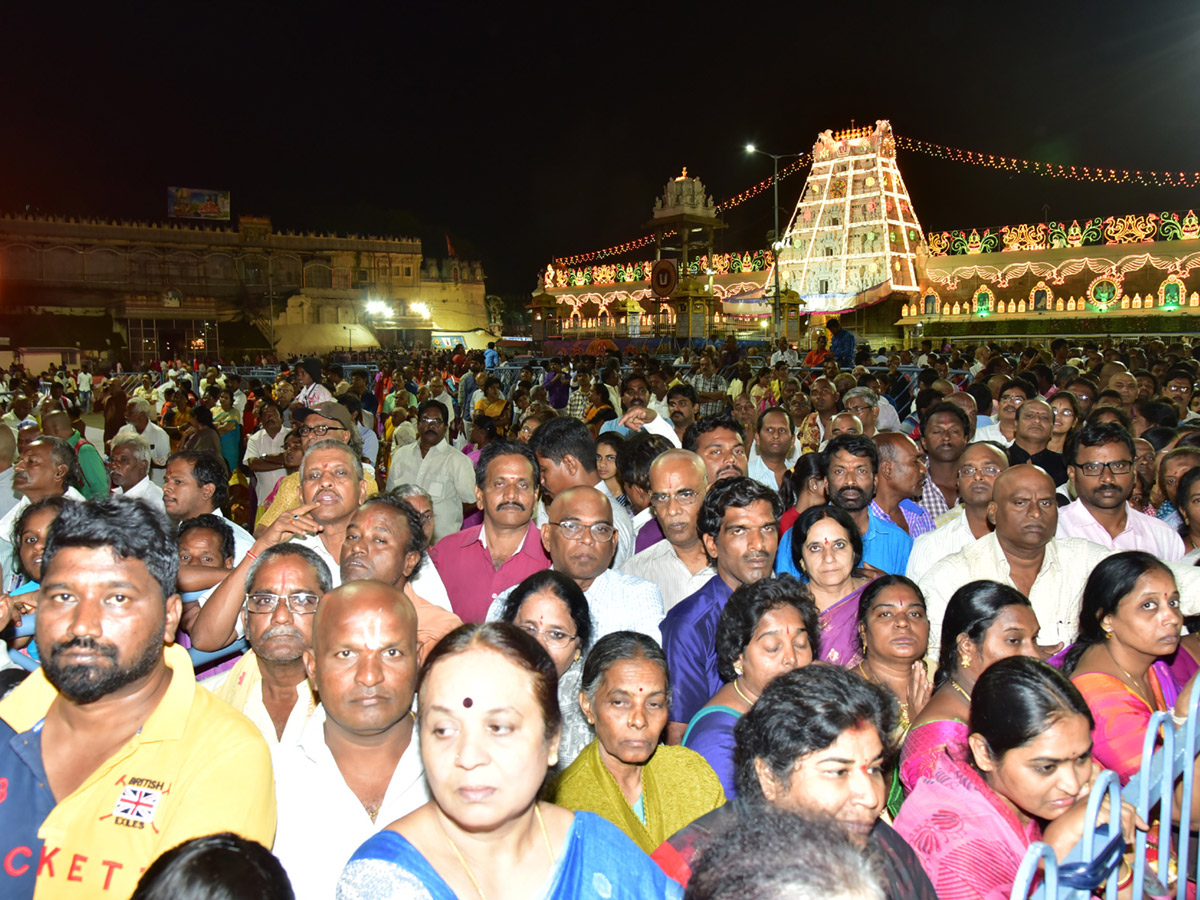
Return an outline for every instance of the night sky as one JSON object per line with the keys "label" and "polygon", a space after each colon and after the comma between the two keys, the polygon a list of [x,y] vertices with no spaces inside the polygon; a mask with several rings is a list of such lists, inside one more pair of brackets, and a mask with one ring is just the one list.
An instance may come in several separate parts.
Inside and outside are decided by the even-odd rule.
{"label": "night sky", "polygon": [[[416,235],[431,255],[443,255],[447,232],[460,255],[483,258],[493,294],[526,296],[549,260],[636,238],[666,180],[686,165],[719,201],[770,175],[771,160],[742,151],[748,141],[778,153],[810,150],[818,131],[889,118],[897,134],[988,152],[1067,164],[1200,171],[1200,6],[1193,2],[1008,4],[807,2],[786,4],[542,3],[536,13],[514,4],[190,4],[26,4],[3,15],[0,210],[162,219],[167,185],[231,190],[235,214],[271,215],[276,227]],[[994,172],[901,152],[898,162],[926,230],[1040,221],[1045,203],[1055,219],[1200,207],[1200,192],[1074,183]],[[771,216],[770,192],[728,213],[722,249],[763,247]],[[779,186],[785,222],[804,180],[797,174]]]}

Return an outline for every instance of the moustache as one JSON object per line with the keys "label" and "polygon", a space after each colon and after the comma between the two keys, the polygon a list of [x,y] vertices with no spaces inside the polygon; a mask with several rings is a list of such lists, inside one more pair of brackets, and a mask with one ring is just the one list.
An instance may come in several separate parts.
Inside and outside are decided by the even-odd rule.
{"label": "moustache", "polygon": [[293,637],[299,640],[303,639],[299,631],[293,627],[284,625],[280,625],[267,629],[261,636],[261,641],[266,641],[278,637]]}
{"label": "moustache", "polygon": [[521,511],[526,511],[526,507],[517,501],[509,501],[499,505],[498,509],[512,508]]}
{"label": "moustache", "polygon": [[52,645],[50,655],[54,658],[66,652],[73,650],[81,650],[95,652],[114,662],[118,657],[118,651],[116,647],[108,644],[100,644],[93,637],[81,636],[57,643]]}

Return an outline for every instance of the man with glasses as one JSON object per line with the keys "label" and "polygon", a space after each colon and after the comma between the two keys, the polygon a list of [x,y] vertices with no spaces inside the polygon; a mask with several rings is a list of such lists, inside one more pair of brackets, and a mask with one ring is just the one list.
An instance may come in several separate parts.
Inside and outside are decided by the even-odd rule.
{"label": "man with glasses", "polygon": [[393,452],[388,472],[387,488],[403,483],[417,484],[429,492],[433,500],[435,541],[461,529],[464,516],[472,511],[476,501],[474,468],[467,456],[444,440],[449,424],[444,405],[435,400],[429,400],[418,406],[417,443],[399,447]]}
{"label": "man with glasses", "polygon": [[1010,462],[1014,465],[1030,463],[1038,466],[1051,476],[1057,488],[1065,485],[1068,479],[1067,467],[1061,454],[1049,449],[1053,423],[1053,412],[1048,402],[1038,396],[1024,402],[1017,408],[1015,439],[1009,450]]}
{"label": "man with glasses", "polygon": [[1033,396],[1033,390],[1023,381],[1013,379],[1005,382],[1000,386],[997,396],[998,412],[997,420],[993,425],[977,429],[975,439],[996,441],[1006,447],[1012,446],[1016,436],[1016,420],[1019,407]]}
{"label": "man with glasses", "polygon": [[405,594],[393,586],[370,580],[343,585],[323,597],[312,624],[313,638],[303,662],[320,701],[296,744],[276,754],[275,774],[279,824],[273,850],[287,872],[298,900],[334,897],[344,864],[365,839],[429,801],[417,730],[411,713],[419,664],[417,615]]}
{"label": "man with glasses", "polygon": [[[578,584],[587,599],[594,627],[593,641],[617,631],[636,631],[661,641],[660,624],[664,614],[662,593],[655,584],[609,568],[614,556],[617,531],[613,524],[611,501],[594,487],[578,486],[561,491],[550,506],[547,523],[541,527],[541,539],[552,561],[552,568],[568,576]],[[496,597],[488,611],[486,621],[500,621],[510,587]]]}
{"label": "man with glasses", "polygon": [[483,447],[475,472],[475,499],[483,514],[483,523],[446,536],[431,549],[429,555],[444,584],[454,612],[466,622],[483,622],[491,602],[505,590],[518,584],[527,577],[550,566],[550,560],[533,520],[540,496],[540,469],[535,455],[525,444],[497,440]]}
{"label": "man with glasses", "polygon": [[[347,444],[361,460],[362,454],[362,440],[347,408],[335,400],[320,404],[311,410],[294,409],[294,419],[300,423],[298,429],[305,452],[318,441],[329,439]],[[280,478],[277,484],[275,498],[259,519],[255,529],[255,536],[261,536],[283,513],[288,513],[301,504],[300,480],[298,471]],[[372,473],[365,470],[364,477],[367,487],[367,496],[374,496],[378,491],[378,486]]]}
{"label": "man with glasses", "polygon": [[1063,389],[1075,396],[1079,404],[1082,418],[1087,418],[1098,399],[1099,391],[1098,384],[1087,378],[1077,377],[1064,385]]}
{"label": "man with glasses", "polygon": [[1088,423],[1077,435],[1068,452],[1068,477],[1078,499],[1059,511],[1057,537],[1083,538],[1114,550],[1142,550],[1164,560],[1180,560],[1186,552],[1181,536],[1166,524],[1129,506],[1128,501],[1133,491],[1135,478],[1134,443],[1127,431],[1113,423]]}
{"label": "man with glasses", "polygon": [[1191,370],[1183,366],[1177,366],[1167,371],[1163,380],[1164,385],[1163,392],[1168,399],[1173,402],[1178,409],[1181,423],[1185,423],[1200,418],[1200,414],[1195,413],[1190,407],[1195,385],[1195,376]]}
{"label": "man with glasses", "polygon": [[1008,468],[1008,459],[1003,449],[993,442],[978,442],[968,445],[958,458],[957,483],[957,495],[961,503],[935,519],[933,531],[922,534],[914,540],[905,574],[914,581],[919,581],[934,564],[991,532],[992,527],[988,519],[987,509],[992,500],[994,482],[1001,472]]}
{"label": "man with glasses", "polygon": [[697,530],[700,508],[707,490],[707,478],[703,461],[691,451],[672,449],[659,454],[649,466],[650,495],[648,500],[665,539],[636,554],[621,568],[624,573],[652,582],[660,588],[667,613],[683,599],[697,592],[716,574]]}
{"label": "man with glasses", "polygon": [[250,719],[262,734],[274,754],[281,747],[295,744],[317,701],[303,666],[302,653],[312,645],[313,616],[320,598],[332,588],[331,572],[325,562],[308,548],[286,543],[266,548],[248,569],[240,622],[251,649],[230,670],[199,682]]}
{"label": "man with glasses", "polygon": [[862,434],[868,437],[874,438],[877,432],[878,420],[880,409],[880,398],[873,390],[867,387],[856,387],[846,392],[843,398],[843,409],[857,417],[862,426]]}

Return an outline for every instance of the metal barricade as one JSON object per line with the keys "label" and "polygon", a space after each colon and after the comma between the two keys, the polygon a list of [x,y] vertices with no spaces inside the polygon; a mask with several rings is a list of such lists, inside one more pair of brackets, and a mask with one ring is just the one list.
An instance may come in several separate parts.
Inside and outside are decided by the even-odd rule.
{"label": "metal barricade", "polygon": [[[1108,824],[1097,825],[1102,798],[1109,797],[1111,810],[1117,808],[1118,798],[1134,804],[1139,816],[1151,826],[1156,838],[1158,872],[1177,871],[1174,889],[1168,893],[1169,881],[1149,868],[1150,832],[1136,832],[1132,873],[1135,898],[1141,898],[1143,885],[1161,882],[1154,894],[1185,900],[1189,881],[1200,881],[1200,859],[1191,860],[1191,805],[1196,758],[1200,749],[1199,729],[1200,690],[1191,691],[1185,722],[1176,727],[1170,713],[1158,711],[1151,717],[1144,740],[1141,767],[1121,791],[1116,774],[1108,770],[1100,776],[1089,797],[1086,829],[1082,839],[1061,863],[1048,845],[1039,841],[1030,846],[1019,869],[1009,900],[1086,900],[1103,889],[1107,900],[1116,899],[1118,875],[1124,848],[1116,815]],[[1178,825],[1173,823],[1176,784],[1182,785]],[[1040,869],[1044,874],[1042,881],[1031,891]],[[1157,828],[1153,827],[1152,811],[1157,813]]]}

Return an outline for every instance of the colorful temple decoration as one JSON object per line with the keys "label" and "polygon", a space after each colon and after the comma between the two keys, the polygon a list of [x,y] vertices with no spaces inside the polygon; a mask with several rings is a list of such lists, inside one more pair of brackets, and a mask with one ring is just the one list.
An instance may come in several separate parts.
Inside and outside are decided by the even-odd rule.
{"label": "colorful temple decoration", "polygon": [[926,235],[930,256],[971,255],[996,252],[1021,252],[1093,246],[1112,246],[1124,244],[1193,240],[1200,238],[1200,220],[1192,209],[1185,213],[1177,212],[1150,213],[1142,215],[1109,216],[1106,220],[1096,217],[1081,224],[1077,221],[1010,225],[995,229],[931,232]]}

